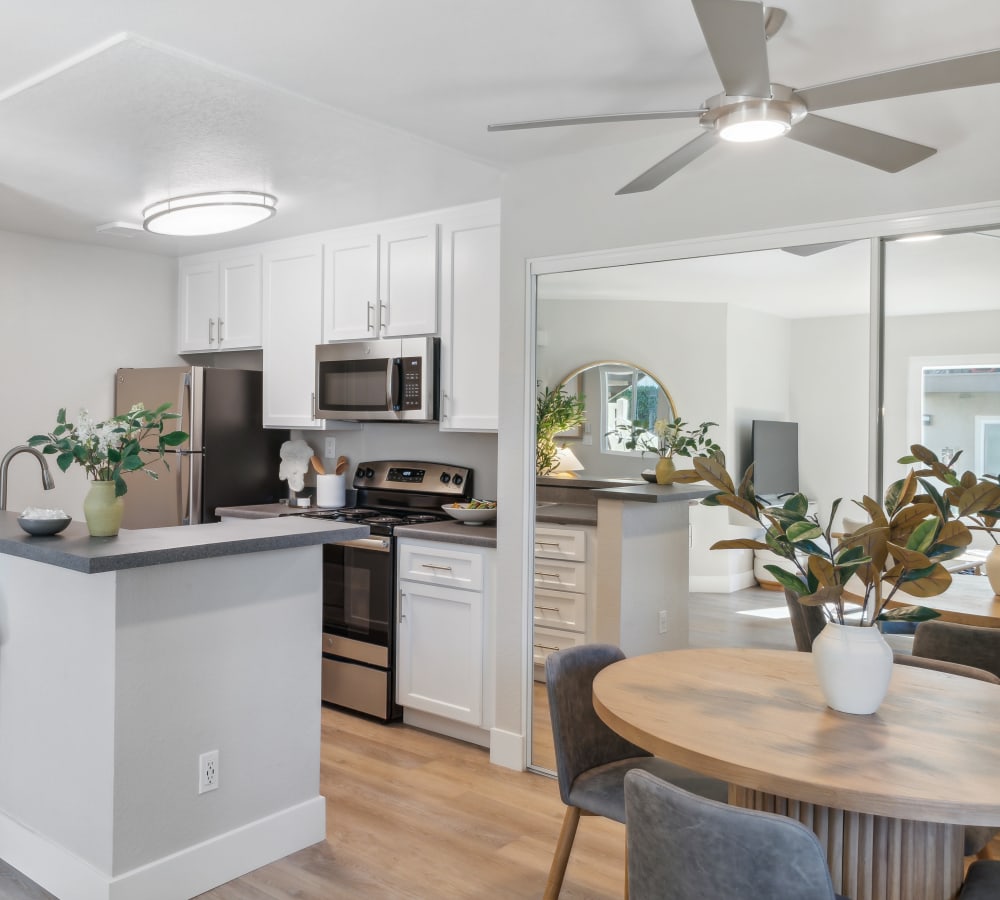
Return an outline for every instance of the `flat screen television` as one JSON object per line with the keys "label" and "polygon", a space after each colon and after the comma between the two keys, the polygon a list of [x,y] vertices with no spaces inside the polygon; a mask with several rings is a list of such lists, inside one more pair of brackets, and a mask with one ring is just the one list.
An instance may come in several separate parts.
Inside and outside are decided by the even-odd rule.
{"label": "flat screen television", "polygon": [[796,422],[752,420],[751,459],[754,465],[753,479],[755,491],[759,496],[774,498],[780,495],[798,492],[798,426]]}

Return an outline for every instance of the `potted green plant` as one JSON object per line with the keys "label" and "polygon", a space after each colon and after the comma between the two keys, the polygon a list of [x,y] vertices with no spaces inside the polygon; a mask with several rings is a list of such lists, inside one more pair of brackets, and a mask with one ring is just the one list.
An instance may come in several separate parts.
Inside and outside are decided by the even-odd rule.
{"label": "potted green plant", "polygon": [[[155,479],[159,475],[149,467],[148,455],[157,454],[166,469],[165,448],[178,446],[188,439],[188,434],[179,430],[164,432],[164,422],[180,418],[179,414],[167,412],[171,404],[166,403],[153,410],[148,410],[140,403],[127,412],[102,422],[94,422],[86,410],[81,410],[76,423],[68,422],[65,408],[58,410],[56,428],[51,433],[35,435],[28,439],[29,446],[41,448],[44,454],[55,454],[58,467],[65,473],[74,462],[83,467],[92,484],[84,502],[84,513],[92,536],[115,536],[119,531],[122,515],[122,497],[127,491],[126,474],[140,471]],[[155,444],[156,450],[145,450],[142,445]]]}
{"label": "potted green plant", "polygon": [[[764,540],[742,539],[717,541],[711,549],[770,550],[788,565],[765,566],[796,602],[821,608],[828,623],[812,646],[819,679],[829,706],[846,712],[871,713],[877,708],[888,688],[893,656],[874,623],[880,620],[918,621],[939,615],[921,605],[889,606],[899,593],[916,598],[940,595],[951,583],[951,576],[941,563],[961,554],[972,540],[966,524],[953,517],[946,501],[912,471],[887,489],[882,504],[867,495],[855,503],[869,515],[871,522],[849,534],[836,535],[831,527],[841,501],[833,502],[829,521],[825,526],[810,512],[807,498],[799,492],[780,505],[768,505],[754,493],[751,465],[738,486],[719,462],[710,458],[694,459],[695,470],[717,491],[702,500],[705,505],[730,507],[753,519],[764,531]],[[853,605],[858,615],[848,616],[848,607]],[[858,642],[865,646],[851,650]]]}
{"label": "potted green plant", "polygon": [[714,422],[703,422],[696,426],[690,425],[678,416],[672,419],[659,419],[654,422],[651,432],[642,420],[619,424],[610,434],[617,432],[623,437],[622,445],[628,450],[640,449],[643,456],[648,452],[657,454],[659,458],[656,465],[656,483],[694,482],[702,479],[693,469],[678,471],[674,457],[714,457],[724,463],[721,448],[708,435],[709,429],[718,425]]}
{"label": "potted green plant", "polygon": [[552,391],[546,386],[536,397],[536,474],[540,476],[548,474],[556,467],[558,462],[557,455],[560,448],[556,441],[556,436],[585,422],[585,399],[583,395],[570,395],[561,386]]}
{"label": "potted green plant", "polygon": [[969,530],[985,533],[993,540],[993,546],[985,562],[986,573],[994,593],[1000,595],[1000,542],[997,535],[1000,518],[1000,476],[985,474],[980,478],[973,472],[968,470],[959,475],[954,467],[962,453],[961,449],[944,461],[925,446],[914,443],[911,447],[911,454],[900,458],[899,462],[905,464],[920,464],[924,467],[915,471],[916,476],[922,479],[933,477],[945,485],[942,495],[943,501],[948,503],[956,516],[967,521]]}

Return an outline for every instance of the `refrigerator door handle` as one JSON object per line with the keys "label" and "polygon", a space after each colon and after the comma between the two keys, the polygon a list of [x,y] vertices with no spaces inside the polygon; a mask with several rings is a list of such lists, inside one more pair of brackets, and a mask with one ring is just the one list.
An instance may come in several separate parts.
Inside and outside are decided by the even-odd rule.
{"label": "refrigerator door handle", "polygon": [[188,507],[185,512],[184,524],[202,524],[202,501],[203,461],[204,457],[202,453],[186,453],[186,460],[189,480],[188,485]]}
{"label": "refrigerator door handle", "polygon": [[[176,521],[182,524],[189,524],[188,517],[190,506],[185,509],[185,499],[183,489],[183,468],[188,454],[182,450],[178,450],[177,461],[180,471],[176,483],[176,508],[177,516]],[[189,372],[184,372],[179,379],[179,388],[177,404],[177,410],[181,417],[179,422],[183,423],[189,419],[185,416],[185,409],[190,409],[191,380]]]}

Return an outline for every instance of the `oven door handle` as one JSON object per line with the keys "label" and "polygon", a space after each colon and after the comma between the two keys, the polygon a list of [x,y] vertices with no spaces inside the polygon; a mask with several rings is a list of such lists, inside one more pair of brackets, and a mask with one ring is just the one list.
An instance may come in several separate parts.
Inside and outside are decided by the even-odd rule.
{"label": "oven door handle", "polygon": [[379,537],[375,538],[361,538],[354,540],[337,542],[337,546],[348,547],[386,553],[390,553],[390,540],[385,537]]}

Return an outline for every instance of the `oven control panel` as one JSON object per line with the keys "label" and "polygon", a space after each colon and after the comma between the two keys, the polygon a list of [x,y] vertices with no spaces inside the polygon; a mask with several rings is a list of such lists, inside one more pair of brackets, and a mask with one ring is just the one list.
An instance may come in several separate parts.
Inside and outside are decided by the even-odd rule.
{"label": "oven control panel", "polygon": [[411,492],[439,496],[445,499],[465,496],[470,489],[472,470],[466,467],[449,464],[418,461],[383,460],[360,463],[355,471],[353,487],[359,490],[386,490]]}

